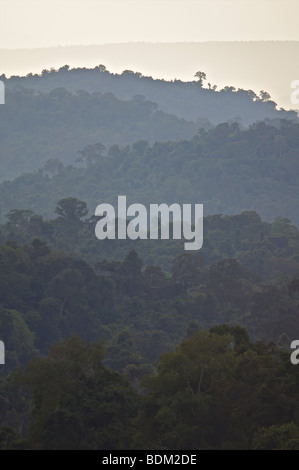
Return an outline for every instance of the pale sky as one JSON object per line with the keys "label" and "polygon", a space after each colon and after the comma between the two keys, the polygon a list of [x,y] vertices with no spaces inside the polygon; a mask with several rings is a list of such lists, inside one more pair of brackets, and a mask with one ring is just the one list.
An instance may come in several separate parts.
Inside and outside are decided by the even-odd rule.
{"label": "pale sky", "polygon": [[0,0],[0,48],[32,48],[65,45],[116,43],[141,41],[156,42],[205,41],[262,40],[299,40],[299,0],[145,0],[132,1],[122,0]]}

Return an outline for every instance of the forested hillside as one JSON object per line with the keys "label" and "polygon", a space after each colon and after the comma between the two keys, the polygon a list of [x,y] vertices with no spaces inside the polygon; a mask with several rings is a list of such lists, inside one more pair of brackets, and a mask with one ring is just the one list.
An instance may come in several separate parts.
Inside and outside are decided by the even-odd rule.
{"label": "forested hillside", "polygon": [[155,450],[266,450],[299,450],[298,395],[298,374],[296,368],[290,366],[288,354],[283,354],[272,345],[267,346],[250,342],[245,329],[220,326],[209,331],[199,332],[185,341],[173,352],[162,355],[158,364],[157,373],[141,381],[142,393],[137,393],[140,389],[140,374],[133,365],[126,369],[126,378],[106,368],[102,362],[105,353],[101,341],[90,345],[75,337],[55,346],[47,357],[33,360],[22,374],[15,374],[0,382],[1,402],[0,450],[14,449],[55,450],[134,450],[138,449]]}
{"label": "forested hillside", "polygon": [[[19,449],[157,450],[276,449],[299,450],[299,366],[291,361],[291,343],[299,337],[299,232],[298,191],[299,123],[297,113],[278,110],[266,91],[259,93],[227,87],[218,91],[199,70],[193,82],[156,80],[128,70],[114,75],[101,65],[93,69],[64,67],[25,77],[0,77],[6,84],[6,103],[0,109],[0,348],[0,450]],[[120,231],[116,225],[116,239],[99,240],[94,231],[101,215],[95,215],[96,206],[105,202],[116,207],[119,195],[127,195],[127,204],[203,204],[203,247],[197,251],[184,251],[184,240],[172,240],[174,218],[170,218],[168,239],[117,239]],[[131,221],[129,213],[123,227]]]}
{"label": "forested hillside", "polygon": [[263,90],[261,94],[257,94],[251,90],[236,89],[232,86],[227,86],[217,91],[217,85],[209,83],[209,77],[205,75],[205,70],[201,71],[194,70],[194,74],[199,73],[193,82],[184,82],[180,80],[169,81],[153,78],[131,70],[125,70],[120,74],[114,74],[109,72],[103,64],[92,69],[82,68],[72,68],[66,65],[57,70],[45,70],[39,75],[29,74],[25,77],[12,77],[8,79],[2,76],[6,85],[9,90],[20,86],[47,93],[56,88],[62,87],[72,92],[83,90],[90,92],[113,93],[119,98],[127,100],[136,95],[143,95],[148,99],[158,104],[159,109],[178,116],[187,120],[208,119],[214,125],[231,120],[239,120],[245,126],[264,119],[287,118],[294,119],[298,118],[296,112],[292,111],[288,112],[277,109],[269,94]]}
{"label": "forested hillside", "polygon": [[0,163],[1,167],[0,181],[13,178],[25,172],[42,168],[48,160],[57,159],[67,164],[74,163],[78,156],[78,151],[87,145],[99,142],[107,146],[115,144],[128,144],[140,139],[146,139],[152,142],[159,141],[191,138],[199,127],[193,122],[189,122],[158,110],[156,104],[138,96],[133,99],[122,101],[118,99],[111,93],[88,93],[82,90],[73,95],[64,88],[58,88],[46,94],[37,93],[32,90],[26,90],[18,87],[15,92],[6,91],[6,105],[0,108],[0,132],[1,146]]}
{"label": "forested hillside", "polygon": [[[245,326],[253,339],[281,342],[283,347],[293,335],[299,335],[298,314],[298,287],[299,255],[298,230],[286,221],[278,219],[273,225],[262,223],[257,214],[251,213],[223,218],[216,216],[205,219],[205,244],[199,253],[187,253],[175,242],[154,241],[148,246],[136,244],[139,256],[130,242],[117,245],[116,240],[92,243],[94,227],[92,221],[83,222],[65,213],[53,221],[43,221],[40,217],[15,211],[1,231],[3,243],[0,253],[1,280],[0,287],[1,309],[1,331],[8,346],[6,373],[10,368],[27,363],[31,352],[35,350],[45,354],[51,345],[72,334],[77,334],[87,341],[93,341],[100,337],[109,340],[109,365],[121,372],[129,363],[138,366],[153,365],[159,354],[172,348],[186,335],[199,328],[207,328],[222,323]],[[19,245],[23,238],[31,243],[26,246]],[[120,260],[113,260],[115,254],[110,251],[115,248]],[[68,201],[60,201],[60,208],[66,207]],[[168,273],[162,266],[167,263],[169,267]],[[147,263],[141,258],[144,252]],[[84,257],[94,262],[82,261]],[[54,248],[48,248],[46,241]]]}
{"label": "forested hillside", "polygon": [[[142,260],[132,250],[122,263],[110,262],[101,263],[94,269],[84,262],[51,250],[36,238],[30,246],[19,246],[13,241],[0,246],[1,333],[6,340],[7,362],[0,379],[0,449],[186,449],[238,448],[243,449],[298,449],[297,370],[290,363],[289,354],[281,351],[289,345],[290,337],[298,336],[298,277],[284,276],[269,284],[263,283],[258,275],[231,258],[205,268],[198,255],[182,254],[173,261],[172,276],[167,276],[159,267],[151,266],[142,269]],[[27,368],[4,377],[9,371],[27,364]],[[154,363],[162,353],[155,374]],[[248,327],[252,341],[244,329],[240,325]],[[258,338],[270,344],[255,343]],[[34,352],[38,357],[30,360]]]}
{"label": "forested hillside", "polygon": [[257,211],[265,221],[270,221],[279,216],[289,218],[295,224],[299,224],[297,200],[295,196],[298,192],[299,125],[286,121],[281,121],[278,127],[261,123],[252,126],[247,130],[241,130],[237,124],[222,124],[207,131],[202,130],[190,140],[156,143],[151,145],[145,140],[139,141],[130,146],[121,147],[114,145],[107,150],[101,144],[89,145],[80,151],[78,156],[81,161],[75,165],[65,167],[59,162],[60,154],[57,150],[56,159],[47,162],[43,169],[21,176],[13,181],[0,184],[0,213],[2,220],[7,212],[14,209],[28,209],[43,215],[52,216],[58,200],[71,196],[87,202],[91,216],[98,204],[104,202],[116,205],[118,195],[123,194],[128,197],[128,203],[141,203],[147,205],[153,203],[202,203],[204,207],[204,214],[234,214],[249,210]]}
{"label": "forested hillside", "polygon": [[[51,249],[58,250],[85,261],[93,266],[104,260],[122,262],[131,250],[135,250],[142,259],[145,265],[157,265],[166,272],[170,273],[174,258],[184,252],[184,240],[129,240],[98,240],[95,235],[95,226],[99,219],[92,214],[89,217],[86,203],[73,198],[67,198],[56,202],[56,217],[52,219],[45,219],[39,215],[27,210],[13,210],[9,213],[7,222],[0,227],[0,242],[12,241],[21,245],[25,244],[30,245],[35,238],[48,245]],[[204,239],[203,247],[195,255],[207,266],[232,258],[241,263],[265,280],[272,280],[282,274],[291,276],[299,271],[299,231],[289,220],[279,217],[272,223],[263,222],[257,212],[249,211],[238,215],[230,216],[216,215],[204,217],[203,227]]]}

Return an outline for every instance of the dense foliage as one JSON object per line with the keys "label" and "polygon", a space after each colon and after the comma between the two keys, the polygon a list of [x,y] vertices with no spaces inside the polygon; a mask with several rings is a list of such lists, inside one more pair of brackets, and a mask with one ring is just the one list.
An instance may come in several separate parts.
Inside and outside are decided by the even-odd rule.
{"label": "dense foliage", "polygon": [[[24,372],[14,374],[0,381],[0,413],[2,425],[0,429],[0,449],[93,450],[138,449],[173,450],[242,449],[299,450],[298,375],[296,368],[290,364],[288,355],[280,352],[274,344],[267,346],[262,343],[251,343],[245,329],[223,325],[193,334],[174,351],[161,356],[155,373],[144,377],[140,384],[137,369],[132,365],[126,369],[126,376],[131,382],[131,386],[121,375],[106,368],[102,362],[104,349],[100,341],[89,345],[75,336],[52,348],[48,357],[33,359]],[[142,386],[142,394],[135,393]]]}
{"label": "dense foliage", "polygon": [[101,144],[88,145],[81,152],[81,168],[65,167],[55,161],[50,163],[42,170],[21,176],[13,181],[4,183],[0,187],[0,213],[2,217],[11,209],[29,209],[50,217],[53,213],[58,198],[66,198],[70,196],[86,201],[92,211],[102,202],[116,204],[118,195],[125,194],[128,198],[128,203],[141,203],[147,205],[154,203],[203,203],[205,215],[222,213],[227,214],[235,214],[247,210],[255,210],[267,221],[279,216],[290,218],[295,224],[299,224],[296,195],[298,188],[298,173],[299,125],[283,120],[279,127],[259,123],[244,131],[240,130],[237,124],[222,124],[208,131],[203,131],[192,139],[175,142],[156,143],[151,146],[145,141],[139,141],[132,145],[121,148],[113,145],[105,155]]}
{"label": "dense foliage", "polygon": [[[26,364],[34,351],[46,355],[50,346],[75,333],[88,342],[106,338],[109,353],[107,365],[121,372],[133,363],[141,372],[152,366],[160,354],[172,348],[187,335],[201,328],[209,328],[220,323],[245,326],[253,339],[278,342],[281,347],[289,346],[294,335],[299,337],[298,310],[298,231],[290,226],[288,236],[275,232],[279,226],[268,226],[269,233],[274,232],[265,241],[257,244],[256,260],[250,256],[251,264],[250,269],[233,258],[218,260],[219,241],[207,250],[206,262],[197,254],[178,251],[172,263],[171,273],[166,273],[158,266],[144,265],[135,250],[129,252],[123,261],[99,259],[91,266],[82,260],[52,250],[42,241],[35,238],[30,246],[19,246],[13,239],[0,246],[0,262],[1,334],[5,339],[7,351],[5,372]],[[247,251],[239,246],[239,257],[249,264]],[[283,246],[285,257],[275,255],[275,247]],[[269,255],[258,256],[265,251]],[[250,243],[250,234],[245,243]]]}
{"label": "dense foliage", "polygon": [[[9,212],[6,223],[0,226],[0,242],[14,241],[21,245],[25,244],[30,245],[36,237],[55,251],[59,250],[72,256],[84,260],[92,266],[104,260],[123,261],[130,251],[135,250],[139,254],[145,265],[157,265],[170,274],[174,258],[184,252],[184,240],[117,240],[107,240],[99,241],[95,235],[95,226],[100,218],[88,214],[88,209],[85,202],[72,198],[66,198],[56,203],[56,218],[48,219],[27,210],[14,210]],[[273,223],[263,222],[258,214],[252,211],[248,211],[238,215],[231,216],[215,215],[204,217],[203,227],[204,233],[204,243],[200,251],[196,253],[205,267],[224,260],[233,258],[266,280],[271,280],[280,275],[292,276],[299,271],[299,231],[288,219],[277,217]]]}
{"label": "dense foliage", "polygon": [[[251,91],[205,87],[205,74],[199,71],[194,82],[154,80],[129,71],[114,75],[101,66],[89,70],[64,68],[6,80],[7,104],[0,109],[1,167],[0,208],[0,340],[5,342],[5,366],[0,367],[0,449],[164,449],[173,450],[234,449],[299,449],[298,368],[290,362],[290,343],[299,337],[299,222],[297,209],[299,125],[295,114],[277,110],[266,91],[257,96]],[[126,195],[129,203],[204,204],[204,247],[198,252],[184,252],[183,240],[98,240],[95,235],[95,207],[102,202],[116,204],[118,195]],[[18,179],[2,182],[19,174]]]}
{"label": "dense foliage", "polygon": [[127,100],[139,95],[143,95],[148,99],[158,104],[158,108],[187,120],[208,119],[213,125],[237,119],[246,126],[260,120],[277,118],[296,119],[298,115],[292,111],[277,110],[276,105],[271,99],[270,95],[263,91],[258,95],[251,90],[236,89],[229,85],[218,91],[217,86],[209,84],[205,72],[196,72],[194,82],[183,82],[179,80],[169,81],[155,79],[127,69],[120,74],[110,73],[103,64],[92,69],[80,68],[71,69],[67,65],[57,70],[43,70],[41,74],[29,74],[25,77],[14,76],[9,79],[2,76],[7,88],[13,90],[21,86],[45,93],[47,93],[56,88],[64,88],[72,92],[83,90],[90,92],[112,93],[122,100]]}

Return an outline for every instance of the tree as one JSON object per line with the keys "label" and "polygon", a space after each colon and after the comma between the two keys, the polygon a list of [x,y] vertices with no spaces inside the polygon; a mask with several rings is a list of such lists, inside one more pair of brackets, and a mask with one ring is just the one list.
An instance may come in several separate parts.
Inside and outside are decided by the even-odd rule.
{"label": "tree", "polygon": [[69,65],[65,65],[61,67],[60,67],[58,71],[59,72],[68,72],[70,70],[70,66]]}
{"label": "tree", "polygon": [[33,211],[29,210],[25,210],[19,209],[21,210],[14,209],[16,210],[11,210],[7,215],[8,220],[7,227],[16,230],[26,230],[26,228],[29,224],[31,220],[35,215]]}
{"label": "tree", "polygon": [[201,88],[203,85],[203,80],[204,82],[207,78],[205,73],[200,71],[199,71],[195,73],[194,77],[198,79],[198,82]]}
{"label": "tree", "polygon": [[266,102],[270,100],[271,99],[271,95],[267,92],[263,90],[261,90],[259,94],[261,99],[261,101]]}
{"label": "tree", "polygon": [[290,283],[288,287],[288,292],[291,297],[294,296],[294,297],[299,294],[299,275],[295,276],[294,277]]}
{"label": "tree", "polygon": [[144,287],[148,294],[152,296],[156,296],[161,297],[163,293],[167,295],[171,286],[171,282],[161,268],[157,266],[146,266],[142,274],[144,282]]}
{"label": "tree", "polygon": [[60,160],[56,159],[50,159],[48,160],[47,160],[43,168],[44,171],[52,176],[56,176],[61,172],[64,167],[63,163]]}
{"label": "tree", "polygon": [[51,283],[50,288],[54,297],[60,299],[61,303],[59,311],[60,316],[62,316],[65,305],[69,298],[77,292],[83,287],[83,278],[81,274],[78,270],[69,268],[62,271],[53,279]]}
{"label": "tree", "polygon": [[227,93],[232,93],[236,91],[236,88],[232,86],[226,86],[220,91],[223,91]]}
{"label": "tree", "polygon": [[299,450],[299,427],[292,422],[281,425],[274,425],[268,428],[261,428],[255,435],[253,444],[254,450]]}
{"label": "tree", "polygon": [[76,220],[78,221],[87,215],[88,211],[86,203],[75,198],[71,197],[60,200],[57,205],[55,211],[59,216],[59,217],[63,218],[67,220]]}
{"label": "tree", "polygon": [[34,346],[34,333],[30,330],[21,313],[15,310],[4,309],[0,303],[0,325],[1,339],[5,337],[5,349],[6,347],[5,360],[6,364],[4,369],[0,370],[1,375],[10,371],[13,369],[25,364],[28,360],[35,349]]}
{"label": "tree", "polygon": [[27,242],[32,240],[32,237],[41,236],[46,228],[46,224],[43,220],[41,216],[35,214],[29,210],[11,210],[7,216],[8,219],[5,227],[5,231],[8,238],[17,239],[21,242]]}
{"label": "tree", "polygon": [[66,89],[62,87],[60,87],[52,90],[51,91],[49,94],[49,96],[50,98],[58,101],[61,102],[66,99],[66,98],[71,97],[71,93]]}
{"label": "tree", "polygon": [[143,262],[142,261],[135,250],[131,250],[126,257],[119,270],[117,279],[124,293],[136,296],[141,285],[141,279],[142,281],[141,272]]}
{"label": "tree", "polygon": [[172,269],[172,273],[174,281],[178,284],[182,286],[185,291],[190,288],[199,284],[201,277],[202,261],[200,257],[196,254],[190,253],[182,253],[175,258],[173,264]]}
{"label": "tree", "polygon": [[82,162],[86,162],[87,166],[90,166],[100,161],[101,158],[105,149],[106,149],[104,145],[100,143],[96,143],[96,144],[86,146],[84,149],[78,152],[81,156],[75,161]]}
{"label": "tree", "polygon": [[17,433],[11,428],[7,426],[2,425],[0,428],[0,450],[25,450],[26,448],[26,442],[20,439]]}
{"label": "tree", "polygon": [[131,430],[131,420],[135,413],[137,398],[135,393],[124,379],[118,374],[105,368],[102,364],[104,353],[102,342],[88,344],[77,337],[72,337],[53,347],[50,352],[48,357],[44,359],[38,358],[30,362],[22,376],[22,382],[33,392],[34,402],[33,416],[29,431],[29,444],[32,449],[55,450],[105,450],[126,449],[130,446]]}
{"label": "tree", "polygon": [[158,362],[156,374],[144,380],[143,384],[150,391],[143,401],[136,422],[137,429],[135,445],[142,448],[188,450],[197,450],[217,447],[225,430],[229,425],[228,411],[230,406],[225,393],[229,387],[234,361],[233,352],[229,346],[232,339],[229,335],[221,335],[204,332],[199,332],[184,342],[174,352],[163,354]]}
{"label": "tree", "polygon": [[104,72],[108,71],[107,70],[105,65],[101,64],[98,66],[98,70],[103,73]]}

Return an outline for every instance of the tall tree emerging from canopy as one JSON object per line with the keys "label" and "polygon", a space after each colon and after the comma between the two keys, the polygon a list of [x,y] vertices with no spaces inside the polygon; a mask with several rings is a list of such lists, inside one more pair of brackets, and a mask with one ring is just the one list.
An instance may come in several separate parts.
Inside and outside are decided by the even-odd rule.
{"label": "tall tree emerging from canopy", "polygon": [[86,203],[77,199],[72,197],[68,197],[63,199],[59,201],[55,210],[55,211],[60,217],[71,220],[77,220],[81,219],[87,215],[88,211]]}
{"label": "tall tree emerging from canopy", "polygon": [[198,79],[198,82],[201,87],[203,86],[203,81],[207,79],[206,74],[203,72],[199,71],[195,73],[194,77]]}

